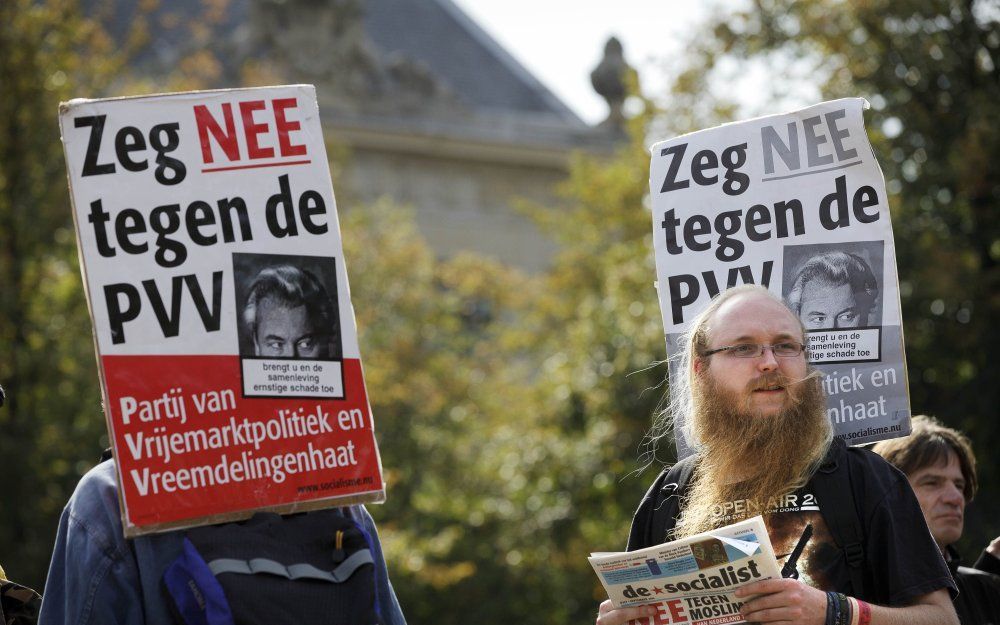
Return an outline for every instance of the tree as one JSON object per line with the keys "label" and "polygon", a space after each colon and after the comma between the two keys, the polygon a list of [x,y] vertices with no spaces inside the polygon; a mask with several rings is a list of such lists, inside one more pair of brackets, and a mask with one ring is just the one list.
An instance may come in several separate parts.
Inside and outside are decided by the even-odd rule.
{"label": "tree", "polygon": [[[7,405],[0,409],[0,451],[6,473],[0,508],[0,547],[8,573],[39,588],[45,577],[57,516],[79,476],[78,462],[96,458],[96,443],[104,430],[89,325],[76,258],[72,219],[57,121],[58,103],[104,84],[115,67],[109,43],[97,26],[82,18],[72,0],[11,0],[0,5],[0,148],[0,343],[5,348],[0,374],[8,395]],[[80,439],[95,441],[90,448],[80,449]]]}
{"label": "tree", "polygon": [[[0,493],[0,554],[4,568],[14,579],[40,589],[44,583],[59,514],[80,477],[99,460],[100,450],[109,445],[102,409],[91,328],[81,279],[57,115],[60,102],[77,97],[98,97],[120,93],[136,94],[166,87],[196,88],[216,77],[216,64],[199,49],[179,60],[182,71],[160,82],[127,71],[126,64],[139,56],[150,40],[146,3],[131,3],[130,31],[117,39],[110,37],[100,21],[122,9],[117,2],[90,2],[85,18],[77,0],[6,0],[0,3],[0,298],[0,345],[3,349],[0,379],[7,393],[6,405],[0,409],[0,453],[7,478]],[[184,23],[199,34],[198,44],[210,35],[204,26],[219,21],[218,6],[205,6],[196,22]]]}

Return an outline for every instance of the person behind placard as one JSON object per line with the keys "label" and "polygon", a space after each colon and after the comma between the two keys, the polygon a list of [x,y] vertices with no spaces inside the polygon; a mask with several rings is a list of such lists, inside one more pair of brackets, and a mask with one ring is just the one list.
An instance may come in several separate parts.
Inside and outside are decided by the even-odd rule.
{"label": "person behind placard", "polygon": [[[213,538],[225,540],[227,531],[245,537],[241,530],[254,525],[267,532],[283,532],[282,527],[319,527],[310,535],[330,542],[330,552],[335,548],[333,524],[345,519],[362,529],[368,543],[367,563],[375,585],[365,593],[373,600],[381,625],[405,625],[405,620],[390,582],[374,522],[363,506],[357,505],[284,517],[260,512],[246,522],[186,530],[178,530],[124,539],[114,458],[98,464],[82,478],[61,516],[45,588],[39,620],[40,625],[170,625],[221,622],[210,619],[179,620],[177,596],[169,592],[168,573],[190,556],[188,545],[194,533],[219,528]],[[256,598],[277,613],[308,610],[313,617],[316,609],[309,605],[292,605],[291,593],[276,592]],[[337,605],[344,603],[333,584],[326,584],[322,595]],[[236,613],[240,607],[240,599],[229,595],[228,585],[225,591],[226,610]],[[235,624],[286,622],[262,613],[259,620],[235,620]],[[205,609],[204,593],[192,591],[191,595],[199,598],[198,608]],[[270,560],[278,560],[289,554],[268,554]],[[271,570],[253,571],[267,576]],[[278,583],[285,583],[285,579],[275,577]]]}
{"label": "person behind placard", "polygon": [[974,568],[960,566],[960,557],[954,546],[963,533],[965,507],[973,498],[977,490],[976,460],[968,438],[958,431],[944,426],[931,417],[920,415],[911,419],[912,430],[909,436],[877,443],[872,449],[906,474],[919,502],[924,517],[937,544],[948,563],[960,593],[953,602],[962,625],[988,625],[1000,622],[1000,576],[986,572],[1000,567],[1000,538],[993,541],[981,555]]}
{"label": "person behind placard", "polygon": [[854,328],[869,325],[879,292],[878,283],[868,263],[858,255],[839,251],[831,251],[811,257],[797,271],[787,296],[788,305],[798,316],[807,330]]}
{"label": "person behind placard", "polygon": [[[696,453],[659,475],[635,513],[628,545],[630,551],[685,537],[762,514],[780,564],[810,523],[814,533],[798,559],[799,578],[759,580],[735,592],[744,602],[739,611],[747,621],[760,623],[958,625],[949,595],[956,587],[920,513],[919,505],[904,476],[871,451],[848,447],[832,434],[819,374],[807,365],[802,323],[779,299],[760,286],[740,286],[720,293],[692,323],[683,343],[671,405],[661,418],[681,424]],[[616,609],[606,600],[599,608],[597,625],[614,625],[657,614],[651,606]],[[849,551],[839,549],[833,538],[848,513],[862,534]],[[830,484],[843,484],[840,497],[854,497],[847,505],[817,497],[816,490],[837,491]],[[659,515],[671,497],[680,502],[668,519]]]}
{"label": "person behind placard", "polygon": [[271,358],[316,359],[339,359],[341,355],[339,324],[336,305],[319,279],[311,271],[288,265],[279,265],[263,269],[256,275],[249,288],[242,315],[247,331],[252,338],[253,356]]}

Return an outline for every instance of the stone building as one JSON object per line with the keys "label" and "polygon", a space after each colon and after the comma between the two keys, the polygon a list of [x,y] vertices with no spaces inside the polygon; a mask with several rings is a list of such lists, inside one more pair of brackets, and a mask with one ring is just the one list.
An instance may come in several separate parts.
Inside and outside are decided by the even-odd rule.
{"label": "stone building", "polygon": [[[553,184],[564,178],[571,152],[609,153],[620,138],[620,44],[616,56],[611,41],[602,66],[611,77],[606,93],[613,111],[605,125],[589,127],[450,0],[237,0],[209,2],[173,0],[148,15],[152,40],[137,59],[137,66],[154,75],[175,72],[207,49],[220,61],[209,86],[298,83],[316,84],[327,139],[349,151],[337,197],[342,207],[386,196],[414,207],[418,227],[434,249],[443,256],[468,248],[533,272],[545,267],[556,247],[512,206],[515,197],[553,203]],[[137,0],[120,0],[111,29],[124,39],[136,11]]]}

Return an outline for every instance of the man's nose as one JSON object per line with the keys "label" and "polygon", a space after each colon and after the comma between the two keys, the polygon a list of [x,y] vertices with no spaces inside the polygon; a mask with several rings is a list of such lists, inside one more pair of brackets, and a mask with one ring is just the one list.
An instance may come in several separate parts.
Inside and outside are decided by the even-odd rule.
{"label": "man's nose", "polygon": [[961,507],[964,503],[964,494],[962,490],[957,487],[954,483],[950,483],[944,488],[946,488],[944,500],[948,504]]}
{"label": "man's nose", "polygon": [[759,356],[757,366],[760,371],[772,371],[778,368],[778,363],[771,346],[764,346],[763,351],[760,357]]}

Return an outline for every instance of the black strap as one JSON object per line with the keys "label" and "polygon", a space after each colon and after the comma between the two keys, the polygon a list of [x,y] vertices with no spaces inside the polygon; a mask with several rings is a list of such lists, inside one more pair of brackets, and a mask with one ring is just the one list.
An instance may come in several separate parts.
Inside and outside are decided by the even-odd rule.
{"label": "black strap", "polygon": [[680,514],[680,503],[695,468],[697,456],[690,456],[663,471],[647,492],[634,517],[628,543],[627,550],[631,551],[667,542],[667,534],[673,529]]}
{"label": "black strap", "polygon": [[858,483],[853,473],[846,446],[841,440],[835,439],[830,452],[814,476],[813,480],[814,492],[821,505],[820,510],[834,541],[843,553],[847,566],[852,588],[852,596],[864,598],[864,531],[856,503],[857,499],[856,490]]}

